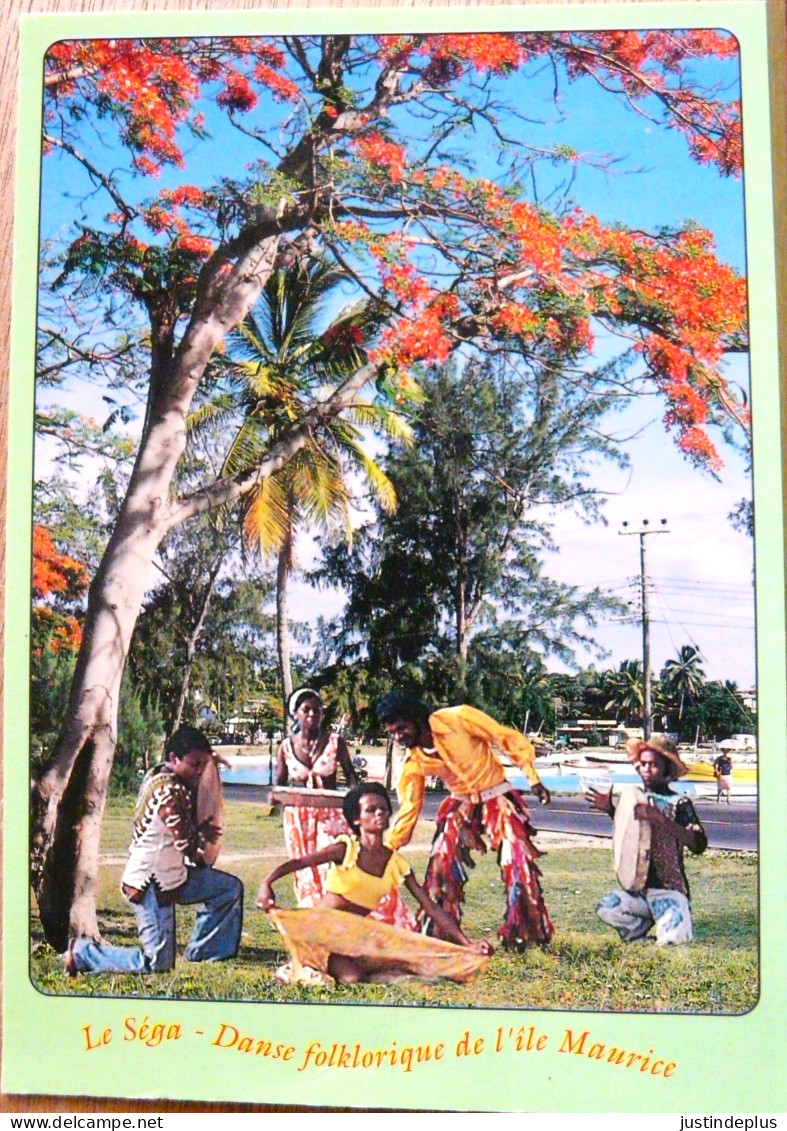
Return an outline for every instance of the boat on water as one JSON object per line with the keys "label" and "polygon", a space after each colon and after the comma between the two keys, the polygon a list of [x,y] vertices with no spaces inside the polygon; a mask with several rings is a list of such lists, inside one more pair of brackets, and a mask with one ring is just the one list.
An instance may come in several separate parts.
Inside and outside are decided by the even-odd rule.
{"label": "boat on water", "polygon": [[[738,761],[732,758],[732,781],[733,787],[737,784],[747,784],[756,783],[758,779],[758,767],[756,759]],[[691,761],[685,758],[685,763],[688,767],[689,771],[684,780],[688,781],[712,783],[715,788],[715,774],[712,762],[704,760]]]}
{"label": "boat on water", "polygon": [[[552,751],[536,758],[535,766],[544,782],[550,790],[560,792],[586,792],[590,787],[604,792],[611,787],[615,791],[625,785],[639,782],[639,778],[624,750],[611,748],[594,748],[577,751]],[[690,772],[673,784],[674,791],[702,799],[715,799],[717,792],[713,763],[718,751],[711,752],[712,758],[691,756],[695,751],[683,749],[681,755]],[[756,751],[744,753],[730,753],[733,765],[731,789],[732,796],[737,798],[756,797],[758,791],[757,760]],[[527,788],[527,782],[515,766],[507,768],[508,779],[521,788]]]}

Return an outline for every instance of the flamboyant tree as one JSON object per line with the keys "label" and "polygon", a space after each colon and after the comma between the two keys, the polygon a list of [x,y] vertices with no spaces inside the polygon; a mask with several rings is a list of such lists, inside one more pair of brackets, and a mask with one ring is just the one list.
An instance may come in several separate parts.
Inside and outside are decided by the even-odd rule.
{"label": "flamboyant tree", "polygon": [[[583,158],[563,145],[539,145],[523,99],[537,71],[550,63],[558,83],[590,83],[685,138],[692,158],[734,175],[741,162],[739,105],[692,74],[735,56],[735,40],[726,34],[688,29],[680,31],[535,33],[69,41],[52,46],[45,61],[44,161],[67,160],[81,172],[90,201],[77,218],[54,285],[76,310],[81,302],[104,303],[107,339],[92,343],[104,359],[112,356],[111,327],[143,314],[144,334],[128,340],[147,372],[144,424],[130,484],[100,567],[93,578],[68,712],[51,759],[35,787],[33,878],[46,937],[63,949],[69,932],[96,936],[95,895],[99,832],[114,749],[120,680],[154,554],[167,532],[197,515],[240,499],[285,465],[323,424],[353,407],[367,384],[383,402],[404,406],[416,387],[414,366],[444,360],[459,346],[527,355],[532,367],[571,363],[580,383],[597,334],[619,333],[632,363],[631,381],[649,382],[664,398],[666,424],[689,459],[712,468],[719,460],[706,426],[724,412],[746,420],[720,365],[726,349],[743,347],[745,282],[714,255],[712,237],[695,225],[649,233],[603,223],[563,199],[547,210],[529,190],[539,161],[569,169]],[[316,252],[338,263],[385,314],[385,323],[364,365],[321,390],[311,405],[252,463],[181,498],[170,487],[186,442],[186,419],[211,358],[255,304],[272,271]],[[221,113],[243,134],[244,150],[235,169],[227,146],[214,184],[203,182],[201,156]],[[147,198],[143,186],[160,174],[165,187]]]}

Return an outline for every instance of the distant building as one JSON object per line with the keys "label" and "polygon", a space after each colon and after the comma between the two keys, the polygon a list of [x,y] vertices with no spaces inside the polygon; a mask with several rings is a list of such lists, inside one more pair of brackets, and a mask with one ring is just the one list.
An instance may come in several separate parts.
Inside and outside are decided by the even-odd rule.
{"label": "distant building", "polygon": [[755,716],[757,712],[757,687],[747,691],[739,690],[737,694],[745,709]]}
{"label": "distant building", "polygon": [[[617,721],[606,719],[578,719],[574,722],[556,727],[555,737],[556,745],[581,746],[592,744],[614,746],[618,744],[616,738],[623,729]],[[589,742],[593,735],[593,743]]]}

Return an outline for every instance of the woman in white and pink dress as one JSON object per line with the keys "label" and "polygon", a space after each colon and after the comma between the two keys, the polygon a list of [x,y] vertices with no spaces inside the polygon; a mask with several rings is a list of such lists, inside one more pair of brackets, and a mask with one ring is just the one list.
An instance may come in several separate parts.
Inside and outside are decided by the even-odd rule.
{"label": "woman in white and pink dress", "polygon": [[[288,712],[298,725],[295,731],[280,744],[277,757],[276,786],[293,786],[301,789],[337,790],[337,767],[341,766],[349,787],[357,783],[345,739],[322,728],[324,711],[321,696],[311,688],[303,687],[293,692],[288,703]],[[283,812],[285,845],[290,859],[315,852],[333,843],[337,836],[347,831],[341,808],[341,797],[337,797],[336,807],[300,805],[286,805]],[[313,907],[323,894],[328,868],[324,866],[295,873],[294,881],[298,907]]]}

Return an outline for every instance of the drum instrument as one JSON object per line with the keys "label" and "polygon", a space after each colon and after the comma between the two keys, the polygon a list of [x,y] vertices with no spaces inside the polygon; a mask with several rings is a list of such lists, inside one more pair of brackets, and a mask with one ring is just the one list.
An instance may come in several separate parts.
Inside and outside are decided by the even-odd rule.
{"label": "drum instrument", "polygon": [[336,808],[341,809],[345,791],[288,786],[276,786],[271,789],[269,802],[285,806],[316,808]]}
{"label": "drum instrument", "polygon": [[206,764],[200,776],[196,801],[196,823],[200,825],[205,821],[209,821],[221,830],[216,841],[205,843],[203,855],[206,864],[211,868],[220,854],[223,830],[223,804],[221,783],[218,766],[212,757]]}
{"label": "drum instrument", "polygon": [[635,816],[635,805],[647,802],[646,794],[637,787],[633,786],[621,790],[615,810],[613,834],[613,852],[615,872],[622,888],[631,892],[641,892],[645,888],[650,864],[651,824],[647,821],[640,821]]}

